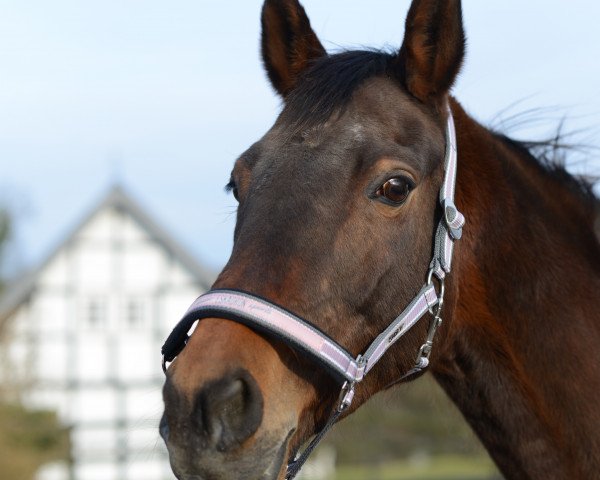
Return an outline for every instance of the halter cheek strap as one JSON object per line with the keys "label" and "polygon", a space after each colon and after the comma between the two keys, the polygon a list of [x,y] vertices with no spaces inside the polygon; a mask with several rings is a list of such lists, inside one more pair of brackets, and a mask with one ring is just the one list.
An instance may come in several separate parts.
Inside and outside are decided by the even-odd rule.
{"label": "halter cheek strap", "polygon": [[[428,311],[433,314],[426,340],[420,348],[413,367],[397,381],[401,381],[420,372],[428,366],[434,336],[442,321],[440,315],[443,303],[445,276],[450,272],[454,241],[460,239],[465,218],[455,207],[454,200],[457,160],[456,137],[452,114],[449,107],[446,132],[445,174],[439,197],[443,212],[442,218],[436,230],[433,254],[426,283],[410,303],[369,346],[364,353],[355,357],[333,339],[308,321],[266,299],[247,292],[227,289],[215,289],[199,297],[191,306],[169,336],[162,348],[163,368],[166,374],[167,364],[173,361],[186,345],[189,338],[189,332],[195,322],[205,318],[213,317],[229,319],[280,339],[294,348],[303,352],[331,373],[333,378],[342,384],[339,401],[326,424],[300,456],[288,465],[286,479],[293,479],[318,443],[352,402],[355,387],[383,356],[388,349],[411,329]],[[433,281],[434,275],[440,284],[438,292]]]}

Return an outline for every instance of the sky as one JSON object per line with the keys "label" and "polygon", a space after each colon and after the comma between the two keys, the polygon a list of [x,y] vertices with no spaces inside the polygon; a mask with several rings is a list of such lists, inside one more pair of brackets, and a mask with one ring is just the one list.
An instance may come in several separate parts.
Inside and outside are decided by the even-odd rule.
{"label": "sky", "polygon": [[[71,227],[118,181],[163,225],[206,265],[218,270],[230,255],[236,201],[223,191],[235,158],[265,133],[276,117],[281,105],[263,74],[258,49],[261,1],[185,0],[106,0],[94,2],[75,0],[0,0],[0,205],[7,205],[17,220],[10,264],[14,270],[33,266],[58,244]],[[577,140],[600,148],[600,27],[600,3],[596,0],[463,0],[463,8],[468,41],[468,56],[453,93],[476,119],[489,124],[503,110],[503,118],[537,107],[545,121],[509,132],[518,137],[544,137],[565,117],[567,130],[581,131]],[[329,51],[365,46],[399,48],[409,0],[304,0],[304,5],[315,30]],[[600,173],[600,151],[583,165],[579,158],[572,168]]]}

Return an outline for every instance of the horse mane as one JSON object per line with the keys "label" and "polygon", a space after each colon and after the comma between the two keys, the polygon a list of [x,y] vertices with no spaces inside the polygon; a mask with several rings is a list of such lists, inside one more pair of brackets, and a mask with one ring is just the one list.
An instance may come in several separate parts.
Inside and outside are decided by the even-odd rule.
{"label": "horse mane", "polygon": [[538,167],[540,171],[568,189],[574,195],[581,200],[584,205],[591,210],[592,214],[600,208],[600,200],[594,192],[595,185],[599,179],[588,175],[574,175],[567,170],[567,156],[569,152],[586,148],[571,144],[565,140],[568,135],[562,134],[560,126],[555,135],[550,138],[542,140],[518,140],[500,132],[491,130],[495,137],[515,151],[526,161]]}

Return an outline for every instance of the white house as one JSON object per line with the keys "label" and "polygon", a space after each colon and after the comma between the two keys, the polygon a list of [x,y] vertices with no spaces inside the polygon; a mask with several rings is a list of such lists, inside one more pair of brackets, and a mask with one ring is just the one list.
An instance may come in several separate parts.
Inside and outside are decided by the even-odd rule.
{"label": "white house", "polygon": [[166,336],[191,302],[210,287],[214,274],[203,267],[159,226],[122,189],[115,187],[101,203],[87,215],[79,225],[40,267],[12,287],[0,300],[0,323],[4,332],[0,353],[0,384],[19,386],[22,398],[28,406],[55,409],[63,422],[72,428],[72,465],[47,465],[38,474],[39,480],[173,480],[165,448],[156,429],[162,409],[161,390],[163,375],[160,365],[160,348]]}

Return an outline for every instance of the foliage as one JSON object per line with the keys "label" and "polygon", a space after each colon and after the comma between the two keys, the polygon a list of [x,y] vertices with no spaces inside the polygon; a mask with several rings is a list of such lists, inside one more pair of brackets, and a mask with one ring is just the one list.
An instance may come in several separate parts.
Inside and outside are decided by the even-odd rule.
{"label": "foliage", "polygon": [[46,411],[30,411],[19,405],[9,404],[0,404],[0,470],[2,478],[18,480],[32,480],[37,470],[42,464],[56,460],[63,460],[69,458],[69,430],[60,426],[54,413]]}
{"label": "foliage", "polygon": [[4,244],[8,238],[10,230],[10,218],[6,210],[2,209],[0,212],[0,245],[4,245]]}
{"label": "foliage", "polygon": [[336,471],[335,480],[467,480],[496,480],[501,478],[489,459],[458,456],[441,456],[429,461],[397,461],[379,465],[342,467]]}
{"label": "foliage", "polygon": [[443,454],[466,455],[476,458],[485,458],[486,454],[483,448],[462,417],[460,413],[430,376],[426,375],[420,379],[377,396],[334,429],[329,441],[336,449],[338,464],[374,464],[421,456],[433,456]]}
{"label": "foliage", "polygon": [[[0,478],[8,480],[32,480],[39,467],[45,463],[58,460],[68,460],[70,453],[68,429],[60,425],[54,412],[30,410],[19,404],[5,402],[3,398],[11,396],[0,386]],[[0,266],[2,265],[5,248],[11,232],[11,219],[7,210],[0,208]],[[2,283],[0,278],[0,293],[2,290]]]}
{"label": "foliage", "polygon": [[[11,220],[7,210],[0,208],[0,265],[2,264],[3,256],[5,252],[5,248],[9,238],[11,230]],[[3,283],[0,277],[0,294],[3,288]]]}

